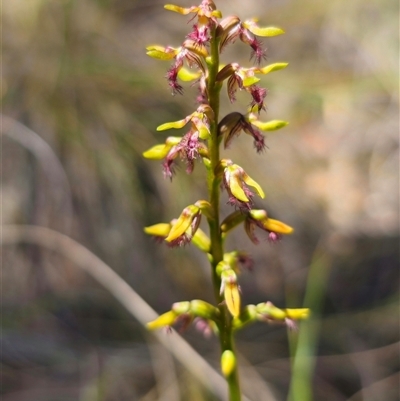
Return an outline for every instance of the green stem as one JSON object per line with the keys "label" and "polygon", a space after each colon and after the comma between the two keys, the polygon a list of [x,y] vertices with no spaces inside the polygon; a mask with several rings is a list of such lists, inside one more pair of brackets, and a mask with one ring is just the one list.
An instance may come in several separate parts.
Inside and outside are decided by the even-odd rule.
{"label": "green stem", "polygon": [[[219,109],[221,84],[216,81],[219,65],[219,49],[215,29],[211,31],[210,54],[210,58],[208,61],[208,77],[207,84],[209,103],[214,113],[214,121],[211,125],[210,130],[211,134],[208,143],[210,158],[210,166],[207,179],[208,183],[209,200],[214,212],[214,219],[208,219],[210,232],[212,261],[211,264],[215,298],[221,312],[221,321],[219,326],[221,350],[221,354],[227,350],[231,350],[235,355],[234,343],[232,329],[232,319],[225,305],[220,303],[224,300],[220,294],[221,279],[216,272],[216,266],[223,258],[224,253],[222,236],[220,228],[220,179],[214,175],[215,170],[220,160],[218,131]],[[237,368],[236,365],[234,369],[227,379],[230,401],[241,401],[241,395]]]}

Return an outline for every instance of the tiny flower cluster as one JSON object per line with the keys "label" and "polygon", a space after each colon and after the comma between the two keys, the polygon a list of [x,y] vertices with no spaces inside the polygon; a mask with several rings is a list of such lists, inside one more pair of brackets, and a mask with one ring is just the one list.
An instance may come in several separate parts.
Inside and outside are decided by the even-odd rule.
{"label": "tiny flower cluster", "polygon": [[[219,145],[227,149],[242,132],[251,137],[257,153],[261,153],[266,147],[264,132],[274,131],[285,127],[288,123],[281,120],[264,121],[259,117],[266,108],[267,89],[260,86],[260,76],[286,68],[287,63],[276,63],[261,67],[262,62],[267,56],[260,38],[276,36],[285,33],[282,29],[275,27],[260,27],[255,19],[242,21],[238,16],[223,17],[212,0],[202,0],[200,5],[186,8],[168,3],[164,8],[182,15],[192,15],[193,27],[179,47],[152,45],[147,47],[147,54],[154,58],[171,62],[166,78],[173,94],[183,94],[183,82],[191,82],[198,87],[197,109],[179,121],[168,122],[158,126],[157,131],[186,128],[186,133],[181,136],[168,136],[163,143],[155,145],[143,153],[146,159],[161,160],[164,176],[172,180],[177,161],[181,160],[186,166],[186,173],[192,173],[196,160],[202,160],[206,171],[209,200],[200,200],[185,207],[177,218],[167,223],[160,223],[145,228],[146,233],[172,247],[182,246],[191,243],[207,255],[213,269],[213,281],[217,302],[216,306],[201,300],[178,302],[171,309],[147,325],[151,330],[178,325],[182,330],[192,323],[207,336],[214,333],[224,338],[232,338],[231,333],[255,321],[284,323],[290,329],[296,328],[296,321],[306,319],[311,312],[306,308],[294,309],[281,309],[269,302],[252,305],[242,306],[238,277],[242,270],[252,271],[253,261],[247,253],[239,251],[224,252],[224,242],[230,231],[242,224],[249,239],[256,245],[260,242],[255,230],[264,231],[269,242],[276,243],[281,237],[293,233],[293,228],[278,220],[270,218],[266,210],[253,208],[255,195],[263,199],[265,195],[260,185],[239,165],[227,158],[219,159]],[[234,62],[223,65],[219,63],[219,54],[237,39],[251,47],[250,58],[255,60],[255,66],[247,68]],[[238,90],[251,96],[246,114],[234,111],[219,119],[219,95],[225,82],[230,103],[235,103]],[[226,378],[234,376],[237,362],[233,347],[227,346],[221,353],[221,370]],[[220,189],[227,191],[229,205],[235,209],[220,222],[219,217]],[[203,216],[208,222],[209,236],[200,227]]]}

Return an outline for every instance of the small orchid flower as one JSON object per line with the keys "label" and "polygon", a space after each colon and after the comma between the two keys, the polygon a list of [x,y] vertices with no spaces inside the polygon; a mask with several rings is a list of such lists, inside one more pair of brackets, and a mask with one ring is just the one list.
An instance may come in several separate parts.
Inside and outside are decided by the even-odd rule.
{"label": "small orchid flower", "polygon": [[204,22],[204,20],[210,20],[217,23],[217,18],[222,18],[222,15],[220,11],[216,9],[216,6],[212,0],[203,0],[199,6],[193,6],[186,8],[170,4],[165,5],[164,8],[168,10],[176,12],[183,15],[187,15],[190,13],[195,13],[199,20],[199,21]]}
{"label": "small orchid flower", "polygon": [[272,302],[268,301],[269,302],[261,303],[257,305],[256,304],[257,320],[271,322],[281,322],[285,323],[290,330],[296,330],[297,326],[296,322],[299,320],[303,320],[308,318],[310,314],[310,310],[307,308],[285,309],[281,309],[275,306]]}
{"label": "small orchid flower", "polygon": [[265,139],[263,135],[256,129],[252,125],[246,118],[245,115],[238,112],[232,112],[223,118],[218,125],[219,135],[224,136],[224,147],[227,148],[232,141],[234,137],[238,135],[243,131],[247,134],[253,137],[254,141],[254,145],[258,153],[262,152],[266,147],[265,143]]}
{"label": "small orchid flower", "polygon": [[182,212],[180,216],[172,226],[170,231],[168,235],[165,239],[172,247],[185,245],[190,242],[195,233],[199,226],[201,221],[201,212],[200,208],[194,205],[188,205]]}
{"label": "small orchid flower", "polygon": [[255,181],[239,166],[228,159],[222,159],[216,170],[216,175],[221,174],[220,172],[222,169],[223,184],[228,193],[229,197],[228,203],[242,210],[250,210],[252,203],[253,193],[249,188],[249,186],[254,188],[257,194],[262,198],[265,196],[263,191],[259,184]]}
{"label": "small orchid flower", "polygon": [[251,58],[255,59],[256,64],[260,64],[262,60],[266,58],[266,51],[262,48],[262,43],[256,36],[266,37],[279,35],[285,33],[281,28],[271,27],[262,28],[257,25],[257,19],[247,20],[243,22],[236,16],[230,16],[221,21],[220,24],[221,29],[220,50],[221,51],[229,44],[235,42],[238,37],[243,42],[249,45],[252,49]]}
{"label": "small orchid flower", "polygon": [[258,244],[259,241],[254,232],[256,227],[258,227],[267,232],[268,232],[268,241],[275,243],[280,239],[282,234],[290,234],[293,232],[293,228],[278,220],[273,219],[269,218],[265,210],[256,210],[254,209],[249,211],[244,223],[246,232],[250,239],[254,244]]}
{"label": "small orchid flower", "polygon": [[267,74],[267,73],[285,68],[289,64],[285,63],[275,63],[262,68],[253,67],[251,68],[244,68],[236,63],[231,63],[222,68],[217,75],[217,81],[220,82],[228,78],[227,85],[228,96],[232,104],[236,99],[235,95],[238,89],[247,91],[252,97],[252,101],[250,104],[250,108],[254,110],[254,106],[257,106],[257,111],[265,110],[264,100],[267,94],[267,89],[261,87],[255,84],[261,80],[254,75],[259,74]]}
{"label": "small orchid flower", "polygon": [[212,110],[210,106],[206,104],[201,104],[196,111],[187,116],[183,119],[178,121],[165,123],[157,127],[157,131],[162,131],[170,129],[179,129],[184,127],[187,123],[192,122],[192,130],[199,132],[199,139],[205,140],[209,138],[210,132],[210,125],[214,120],[214,115]]}
{"label": "small orchid flower", "polygon": [[173,64],[168,71],[166,77],[173,94],[183,94],[183,88],[178,81],[179,72],[184,67],[184,60],[190,68],[195,67],[199,68],[205,74],[205,68],[202,61],[209,55],[204,45],[200,45],[189,38],[178,48],[174,48],[170,46],[164,47],[156,45],[149,46],[146,48],[147,52],[146,54],[154,58],[164,60],[175,60]]}

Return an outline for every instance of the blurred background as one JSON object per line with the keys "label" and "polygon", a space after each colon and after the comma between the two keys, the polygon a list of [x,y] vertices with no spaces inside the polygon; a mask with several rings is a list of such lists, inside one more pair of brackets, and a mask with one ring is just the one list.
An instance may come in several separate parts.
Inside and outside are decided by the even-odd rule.
{"label": "blurred background", "polygon": [[[168,310],[173,302],[198,298],[213,302],[207,259],[193,247],[171,250],[145,237],[142,227],[175,218],[187,204],[206,197],[203,166],[198,162],[192,176],[186,176],[182,167],[172,183],[163,179],[160,163],[144,160],[140,154],[172,133],[157,133],[155,128],[162,123],[180,119],[195,110],[194,89],[186,86],[185,95],[172,97],[164,76],[170,64],[146,57],[144,48],[150,44],[179,46],[190,27],[189,18],[163,10],[160,0],[11,0],[2,4],[2,184],[1,191],[3,232],[2,263],[2,399],[6,401],[218,400],[222,399],[174,359],[110,293],[63,254],[32,243],[7,238],[7,225],[33,225],[46,227],[73,238],[104,261],[159,313]],[[262,78],[262,85],[268,88],[266,119],[290,120],[287,128],[267,135],[267,151],[256,156],[250,137],[241,136],[222,155],[241,165],[264,188],[267,197],[256,205],[295,228],[295,233],[275,246],[265,241],[254,247],[240,228],[227,241],[227,250],[240,249],[252,254],[256,268],[239,276],[245,304],[270,301],[281,307],[311,307],[314,318],[302,325],[298,334],[287,334],[285,327],[256,324],[237,334],[245,393],[252,400],[396,401],[399,397],[399,214],[398,3],[394,0],[349,1],[223,0],[216,3],[225,16],[237,13],[242,19],[258,16],[261,24],[283,27],[287,34],[263,41],[268,49],[268,63],[287,61],[290,67]],[[191,327],[183,336],[218,371],[218,346],[216,338],[205,339]],[[239,42],[223,53],[222,62],[236,61],[250,67],[248,47]],[[237,102],[231,106],[224,91],[222,113],[245,110],[250,98],[239,92]],[[230,208],[224,204],[222,215],[228,215]],[[183,0],[178,4],[189,7],[192,3]],[[297,359],[291,359],[297,345]]]}

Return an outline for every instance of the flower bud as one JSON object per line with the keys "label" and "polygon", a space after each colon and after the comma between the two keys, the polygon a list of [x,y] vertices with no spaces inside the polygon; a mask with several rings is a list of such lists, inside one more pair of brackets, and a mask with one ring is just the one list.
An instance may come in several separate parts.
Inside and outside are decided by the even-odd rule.
{"label": "flower bud", "polygon": [[223,374],[225,377],[229,377],[235,369],[236,365],[236,357],[232,350],[226,350],[222,353],[221,358],[221,370]]}

